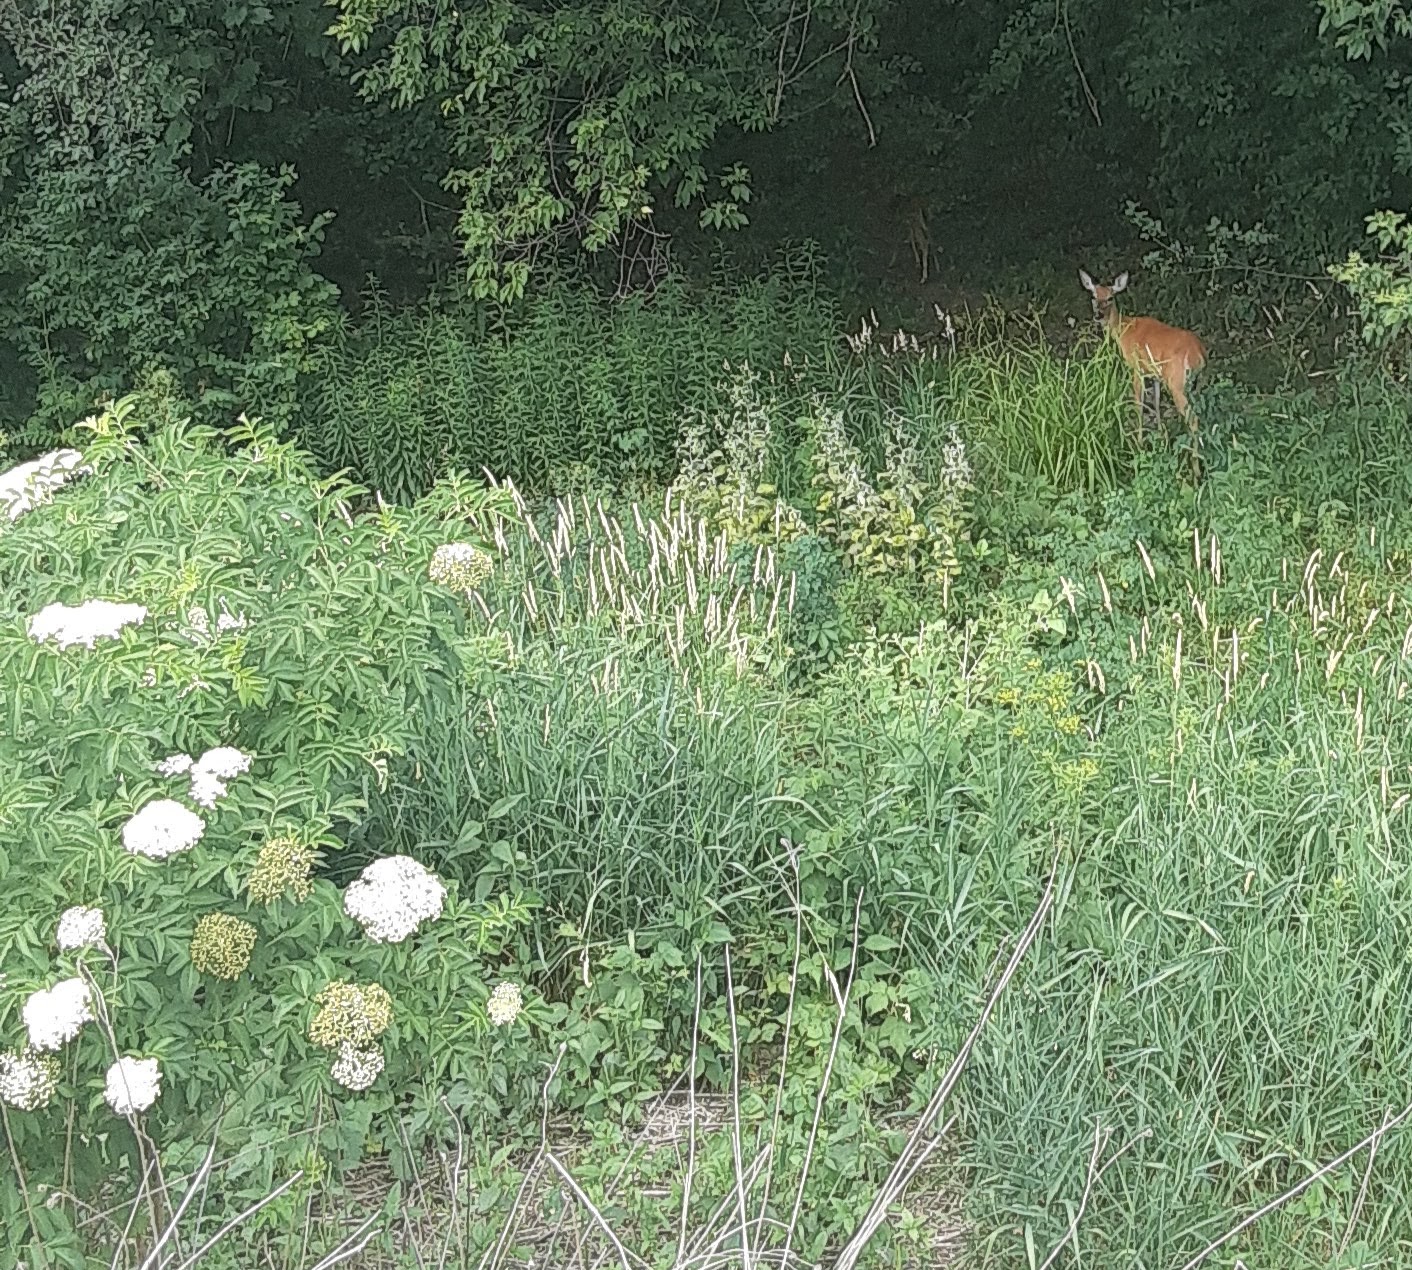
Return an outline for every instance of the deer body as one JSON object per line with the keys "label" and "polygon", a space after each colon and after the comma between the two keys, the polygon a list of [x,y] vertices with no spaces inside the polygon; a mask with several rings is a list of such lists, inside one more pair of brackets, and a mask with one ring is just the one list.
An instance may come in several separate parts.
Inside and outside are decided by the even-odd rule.
{"label": "deer body", "polygon": [[[1095,315],[1114,342],[1133,375],[1134,393],[1139,413],[1139,444],[1141,440],[1143,389],[1147,378],[1158,378],[1163,382],[1196,441],[1197,423],[1187,396],[1187,383],[1190,375],[1202,368],[1206,360],[1206,350],[1200,338],[1189,330],[1172,326],[1150,317],[1122,317],[1113,297],[1127,286],[1128,273],[1121,273],[1111,286],[1096,285],[1086,271],[1080,270],[1080,282],[1091,294]],[[1198,463],[1193,448],[1193,464]]]}

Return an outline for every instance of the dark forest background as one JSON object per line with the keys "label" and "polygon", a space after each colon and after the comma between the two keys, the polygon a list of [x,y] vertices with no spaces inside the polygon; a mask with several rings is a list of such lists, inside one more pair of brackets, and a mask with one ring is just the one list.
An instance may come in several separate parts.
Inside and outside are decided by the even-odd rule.
{"label": "dark forest background", "polygon": [[[581,287],[603,297],[648,296],[668,278],[718,281],[777,263],[781,244],[804,244],[845,321],[895,301],[934,324],[932,305],[985,291],[1057,296],[1084,313],[1072,271],[1166,262],[1168,274],[1208,267],[1204,290],[1234,331],[1260,324],[1259,310],[1362,245],[1369,214],[1407,205],[1412,158],[1412,50],[1404,7],[1379,0],[1230,4],[1214,0],[1008,0],[769,0],[762,4],[581,0],[570,3],[350,0],[273,4],[7,0],[0,8],[0,422],[18,453],[42,446],[107,392],[158,381],[195,408],[297,420],[330,347],[351,337],[373,298],[381,314],[435,300],[460,305],[482,331],[523,321],[525,299]],[[916,284],[896,210],[908,196],[925,200],[937,262],[927,289]]]}

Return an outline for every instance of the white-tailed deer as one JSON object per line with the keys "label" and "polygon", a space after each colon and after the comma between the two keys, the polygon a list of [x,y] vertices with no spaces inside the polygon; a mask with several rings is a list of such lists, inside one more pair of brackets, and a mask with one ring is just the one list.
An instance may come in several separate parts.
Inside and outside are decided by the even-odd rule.
{"label": "white-tailed deer", "polygon": [[1121,273],[1110,286],[1097,285],[1082,268],[1079,272],[1081,283],[1091,296],[1095,316],[1115,342],[1133,375],[1134,393],[1138,408],[1138,441],[1141,445],[1144,385],[1147,378],[1159,378],[1167,387],[1191,434],[1193,475],[1199,477],[1200,470],[1197,449],[1197,421],[1187,397],[1187,383],[1190,375],[1205,365],[1206,351],[1201,340],[1191,331],[1169,325],[1149,317],[1121,317],[1113,297],[1127,286],[1128,272]]}

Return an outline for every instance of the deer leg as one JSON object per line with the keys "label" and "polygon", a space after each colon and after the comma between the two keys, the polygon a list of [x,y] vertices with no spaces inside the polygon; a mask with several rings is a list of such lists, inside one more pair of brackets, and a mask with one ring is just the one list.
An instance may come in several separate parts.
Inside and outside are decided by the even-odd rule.
{"label": "deer leg", "polygon": [[1137,447],[1139,451],[1142,447],[1145,407],[1145,390],[1144,378],[1140,369],[1134,368],[1133,373],[1133,385],[1135,402],[1137,407]]}
{"label": "deer leg", "polygon": [[1201,466],[1199,450],[1199,436],[1197,420],[1185,390],[1185,367],[1180,372],[1172,376],[1168,385],[1174,401],[1189,430],[1191,465],[1193,481],[1199,481]]}

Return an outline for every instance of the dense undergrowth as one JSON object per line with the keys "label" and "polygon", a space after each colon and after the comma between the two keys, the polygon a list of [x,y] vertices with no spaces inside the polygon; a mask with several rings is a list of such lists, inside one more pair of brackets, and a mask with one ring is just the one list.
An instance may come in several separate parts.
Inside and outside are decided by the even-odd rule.
{"label": "dense undergrowth", "polygon": [[[606,316],[570,296],[515,333],[472,330],[456,311],[375,316],[314,391],[302,436],[322,462],[356,467],[360,486],[328,480],[264,428],[191,429],[172,400],[132,399],[75,439],[94,469],[0,531],[0,680],[5,686],[0,1028],[19,1047],[30,993],[76,975],[103,1007],[59,1053],[48,1107],[4,1110],[16,1186],[0,1188],[7,1243],[36,1265],[140,1260],[193,1176],[171,1264],[302,1167],[299,1180],[217,1245],[212,1264],[312,1265],[355,1233],[379,1167],[366,1264],[477,1263],[504,1233],[504,1258],[584,1265],[619,1238],[649,1265],[679,1265],[741,1245],[817,1261],[855,1233],[915,1124],[949,1128],[868,1253],[880,1264],[933,1264],[953,1241],[966,1265],[1178,1266],[1405,1109],[1412,878],[1403,860],[1412,777],[1406,700],[1412,601],[1406,395],[1370,371],[1267,398],[1214,371],[1202,389],[1208,479],[1192,489],[1176,439],[1135,447],[1125,377],[1089,343],[1067,356],[981,320],[958,339],[831,345],[834,317],[799,275]],[[1405,1262],[1412,1147],[1395,1129],[1221,1247],[1209,1264],[1367,1267]],[[192,799],[156,762],[225,745],[249,756],[189,849],[158,860],[124,848],[124,824],[153,798]],[[411,855],[444,883],[444,900],[403,943],[370,941],[346,898],[368,864]],[[381,1063],[364,1093],[338,1075],[320,993],[339,981],[386,988],[392,1020],[354,1038]],[[141,603],[144,620],[90,649],[37,643],[26,624],[50,602]],[[928,1105],[1037,905],[1046,916],[935,1122]],[[163,1089],[149,1111],[118,1116],[102,1092],[117,1055],[159,1059]],[[247,923],[255,941],[231,979],[194,933],[210,914]],[[59,950],[55,923],[78,903],[104,910],[104,943]],[[647,1132],[667,1088],[699,1098],[700,1134]],[[446,464],[515,478],[498,486],[443,474]]]}

